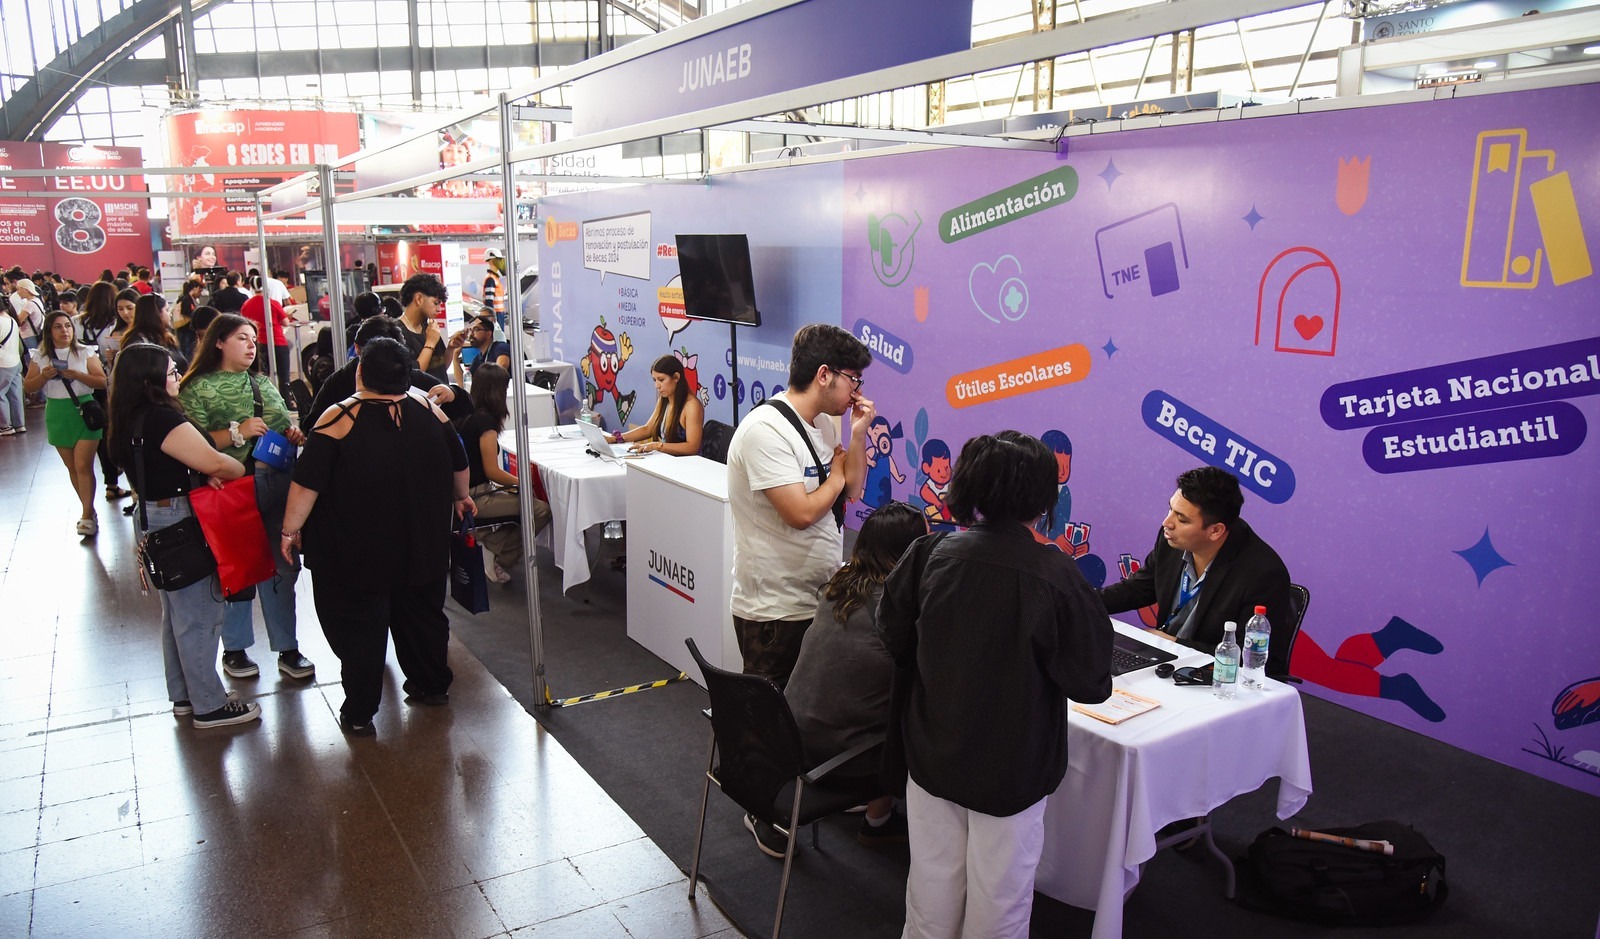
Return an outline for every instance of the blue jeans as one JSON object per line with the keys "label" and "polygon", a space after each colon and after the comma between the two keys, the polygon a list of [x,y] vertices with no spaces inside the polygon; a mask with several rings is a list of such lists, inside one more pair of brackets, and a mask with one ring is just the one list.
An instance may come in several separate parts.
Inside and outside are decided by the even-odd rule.
{"label": "blue jeans", "polygon": [[[298,649],[295,590],[300,569],[284,560],[280,548],[283,518],[291,476],[257,461],[254,473],[257,502],[276,569],[276,576],[257,585],[257,597],[266,625],[270,648],[277,653]],[[234,651],[248,649],[254,642],[252,602],[226,603],[226,613],[222,629],[223,650]]]}
{"label": "blue jeans", "polygon": [[20,428],[25,426],[24,396],[23,387],[23,365],[12,367],[0,367],[0,427],[9,427]]}
{"label": "blue jeans", "polygon": [[[227,704],[226,692],[217,670],[216,660],[224,610],[217,579],[213,576],[176,591],[159,591],[162,614],[162,640],[167,688],[170,701],[191,701],[196,714],[206,714]],[[147,504],[148,527],[153,531],[175,523],[191,515],[187,497],[177,497],[168,508]]]}

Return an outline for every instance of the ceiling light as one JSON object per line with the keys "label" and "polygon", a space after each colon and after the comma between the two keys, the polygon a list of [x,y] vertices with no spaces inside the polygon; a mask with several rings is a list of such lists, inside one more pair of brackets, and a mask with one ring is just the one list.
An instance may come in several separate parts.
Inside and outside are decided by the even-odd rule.
{"label": "ceiling light", "polygon": [[1591,45],[1583,49],[1584,54],[1589,55],[1600,55],[1600,45]]}
{"label": "ceiling light", "polygon": [[1474,67],[1478,69],[1492,69],[1497,68],[1499,64],[1496,60],[1484,60],[1475,63]]}

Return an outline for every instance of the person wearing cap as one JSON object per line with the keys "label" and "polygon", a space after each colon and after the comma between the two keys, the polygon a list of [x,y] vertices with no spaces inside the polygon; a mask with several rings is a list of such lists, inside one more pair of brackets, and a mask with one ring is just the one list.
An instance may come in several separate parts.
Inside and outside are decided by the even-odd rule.
{"label": "person wearing cap", "polygon": [[46,311],[39,297],[39,292],[33,281],[26,277],[19,276],[12,279],[13,291],[10,297],[10,302],[16,318],[20,326],[23,345],[30,353],[38,348],[43,330],[43,321]]}
{"label": "person wearing cap", "polygon": [[493,313],[496,323],[503,328],[506,310],[505,269],[505,259],[502,250],[491,248],[486,251],[485,256],[488,271],[483,284],[482,297],[484,305]]}

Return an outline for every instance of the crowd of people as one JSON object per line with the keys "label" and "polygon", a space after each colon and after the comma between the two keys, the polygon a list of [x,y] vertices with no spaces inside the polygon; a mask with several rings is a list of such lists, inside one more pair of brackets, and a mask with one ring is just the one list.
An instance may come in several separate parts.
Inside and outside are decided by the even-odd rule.
{"label": "crowd of people", "polygon": [[[295,595],[303,555],[321,625],[339,661],[346,695],[339,723],[352,736],[372,735],[388,638],[393,635],[409,702],[446,705],[450,687],[445,604],[454,520],[475,513],[474,495],[499,513],[521,514],[515,484],[499,461],[498,436],[507,416],[508,359],[464,330],[446,340],[426,321],[436,368],[423,372],[412,349],[418,338],[400,313],[432,312],[445,290],[432,275],[416,275],[400,290],[403,306],[389,310],[371,293],[357,297],[352,357],[344,369],[326,372],[298,411],[291,404],[284,296],[234,271],[187,279],[174,305],[152,287],[148,269],[131,265],[85,286],[46,274],[7,270],[0,313],[0,436],[26,433],[31,409],[42,404],[47,442],[58,451],[82,509],[74,530],[87,541],[99,535],[97,461],[107,503],[125,500],[139,540],[194,518],[191,493],[250,476],[259,528],[272,575],[225,595],[216,575],[175,588],[145,561],[160,598],[167,681],[174,712],[200,729],[259,721],[260,707],[225,689],[218,669],[232,680],[256,677],[262,668],[250,657],[258,605],[278,671],[291,679],[312,680],[317,668],[300,651]],[[521,533],[507,524],[490,535],[486,574],[504,583],[521,557]],[[438,377],[468,347],[481,352],[468,365],[473,394]],[[270,460],[261,447],[274,438],[284,441],[290,457]],[[276,383],[257,373],[271,355]],[[535,500],[540,527],[549,519],[548,506]],[[461,440],[470,434],[472,460]]]}

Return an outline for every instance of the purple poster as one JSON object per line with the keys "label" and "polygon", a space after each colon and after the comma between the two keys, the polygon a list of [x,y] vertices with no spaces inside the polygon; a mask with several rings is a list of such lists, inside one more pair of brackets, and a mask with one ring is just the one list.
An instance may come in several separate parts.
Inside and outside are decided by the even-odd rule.
{"label": "purple poster", "polygon": [[1067,156],[952,152],[849,162],[844,175],[844,324],[875,351],[866,389],[885,421],[875,467],[893,497],[924,507],[934,524],[947,523],[939,497],[951,457],[970,436],[1012,427],[1041,437],[1062,456],[1058,521],[1048,535],[1094,583],[1115,582],[1149,553],[1178,472],[1203,463],[1228,468],[1245,486],[1245,517],[1279,552],[1312,599],[1291,663],[1307,691],[1573,787],[1600,794],[1600,645],[1590,627],[1592,563],[1577,550],[1600,507],[1600,458],[1588,427],[1600,414],[1600,278],[1600,133],[1569,115],[1600,110],[1600,89],[1585,87],[1071,138]]}

